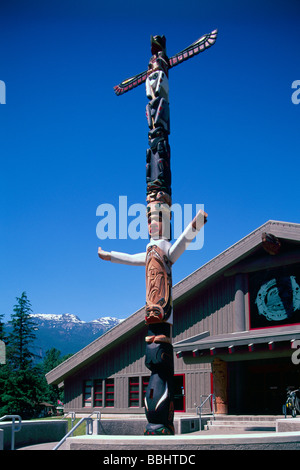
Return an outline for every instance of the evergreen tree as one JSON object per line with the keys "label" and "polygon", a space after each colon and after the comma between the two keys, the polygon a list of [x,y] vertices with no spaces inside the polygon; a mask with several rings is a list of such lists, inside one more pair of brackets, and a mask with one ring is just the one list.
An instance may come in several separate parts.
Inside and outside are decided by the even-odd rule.
{"label": "evergreen tree", "polygon": [[35,368],[31,369],[22,369],[18,371],[15,370],[11,371],[8,366],[6,369],[6,377],[4,377],[3,390],[0,399],[0,415],[9,414],[18,414],[24,419],[28,419],[33,417],[38,414],[40,408],[39,404],[43,399],[43,388],[41,385],[41,376]]}
{"label": "evergreen tree", "polygon": [[34,330],[36,329],[35,323],[29,315],[32,311],[30,302],[25,292],[23,292],[20,298],[17,298],[17,303],[14,307],[10,323],[12,329],[7,338],[7,363],[1,372],[0,377],[0,415],[7,414],[18,414],[24,419],[32,417],[38,412],[38,404],[43,400],[44,386],[41,371],[38,367],[33,367],[33,354],[31,350],[35,336]]}
{"label": "evergreen tree", "polygon": [[[56,367],[65,360],[69,357],[71,357],[71,354],[62,357],[60,351],[55,348],[50,348],[52,349],[46,351],[45,357],[43,363],[43,375],[47,374],[48,372]],[[58,401],[64,402],[64,391],[63,387],[60,388],[56,385],[49,385],[47,384],[45,396],[46,401],[54,405],[58,405]],[[46,383],[46,378],[45,381]]]}
{"label": "evergreen tree", "polygon": [[36,365],[33,364],[34,355],[32,351],[35,338],[36,325],[30,316],[31,311],[31,305],[24,291],[19,299],[17,297],[17,303],[14,307],[9,324],[11,325],[10,331],[6,339],[1,319],[4,315],[0,315],[0,339],[4,337],[7,348],[7,363],[0,366],[0,417],[6,414],[18,414],[24,419],[39,416],[41,409],[40,404],[47,401],[57,406],[58,400],[64,402],[63,392],[63,388],[59,389],[58,386],[48,385],[44,375],[72,355],[62,357],[61,352],[54,348],[47,351],[44,361]]}
{"label": "evergreen tree", "polygon": [[46,351],[45,356],[43,363],[43,367],[44,371],[45,374],[59,365],[63,360],[61,356],[61,351],[60,351],[54,347],[49,350]]}
{"label": "evergreen tree", "polygon": [[13,308],[14,313],[11,317],[11,321],[9,323],[12,327],[12,331],[8,337],[8,356],[11,367],[15,370],[26,370],[32,363],[33,357],[34,355],[30,349],[36,337],[34,330],[37,326],[30,316],[32,311],[30,302],[27,297],[26,292],[23,292],[20,298],[17,297],[17,303]]}

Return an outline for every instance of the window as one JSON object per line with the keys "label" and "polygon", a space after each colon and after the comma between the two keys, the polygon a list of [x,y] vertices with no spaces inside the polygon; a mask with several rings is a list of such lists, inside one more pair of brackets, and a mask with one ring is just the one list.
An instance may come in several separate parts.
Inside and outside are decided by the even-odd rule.
{"label": "window", "polygon": [[106,379],[105,384],[105,406],[108,407],[113,407],[114,405],[114,379]]}
{"label": "window", "polygon": [[143,407],[145,406],[145,402],[144,401],[148,384],[149,384],[150,376],[144,376],[146,377],[142,377],[142,402],[141,406]]}
{"label": "window", "polygon": [[97,379],[99,380],[95,380],[94,385],[94,406],[97,407],[102,407],[103,405],[103,380],[101,379]]}
{"label": "window", "polygon": [[129,380],[129,407],[139,407],[139,377],[130,377]]}
{"label": "window", "polygon": [[84,380],[83,395],[83,406],[86,407],[91,407],[92,405],[92,381],[90,380],[86,380],[85,382]]}

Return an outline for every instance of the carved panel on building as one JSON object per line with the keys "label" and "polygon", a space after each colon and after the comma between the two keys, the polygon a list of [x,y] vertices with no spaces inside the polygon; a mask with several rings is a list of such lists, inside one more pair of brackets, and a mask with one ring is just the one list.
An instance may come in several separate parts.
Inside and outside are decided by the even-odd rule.
{"label": "carved panel on building", "polygon": [[300,323],[300,264],[291,266],[272,269],[249,275],[250,307],[250,324],[251,328],[259,328],[272,326],[276,326]]}

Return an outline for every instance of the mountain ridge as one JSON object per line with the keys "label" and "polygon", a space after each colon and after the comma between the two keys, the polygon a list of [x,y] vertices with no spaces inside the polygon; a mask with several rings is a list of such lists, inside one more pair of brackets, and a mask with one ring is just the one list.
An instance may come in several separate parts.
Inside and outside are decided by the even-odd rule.
{"label": "mountain ridge", "polygon": [[54,348],[60,351],[62,356],[70,354],[74,354],[105,333],[112,328],[119,324],[124,320],[108,316],[99,318],[91,321],[83,321],[76,315],[68,313],[60,314],[48,314],[38,313],[36,314],[30,314],[36,325],[35,333],[36,337],[33,347],[34,354],[40,359],[44,358],[47,350]]}

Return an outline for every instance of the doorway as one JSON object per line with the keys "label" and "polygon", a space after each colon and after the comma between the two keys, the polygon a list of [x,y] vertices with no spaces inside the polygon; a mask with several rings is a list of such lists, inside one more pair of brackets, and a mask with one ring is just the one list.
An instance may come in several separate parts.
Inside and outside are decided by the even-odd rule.
{"label": "doorway", "polygon": [[285,402],[286,398],[286,390],[288,386],[294,386],[298,388],[300,385],[300,372],[299,368],[292,364],[290,358],[275,358],[277,359],[254,360],[228,363],[228,414],[255,414],[278,415],[282,414],[282,406]]}
{"label": "doorway", "polygon": [[176,374],[178,375],[174,375],[174,411],[177,412],[185,412],[185,374]]}

